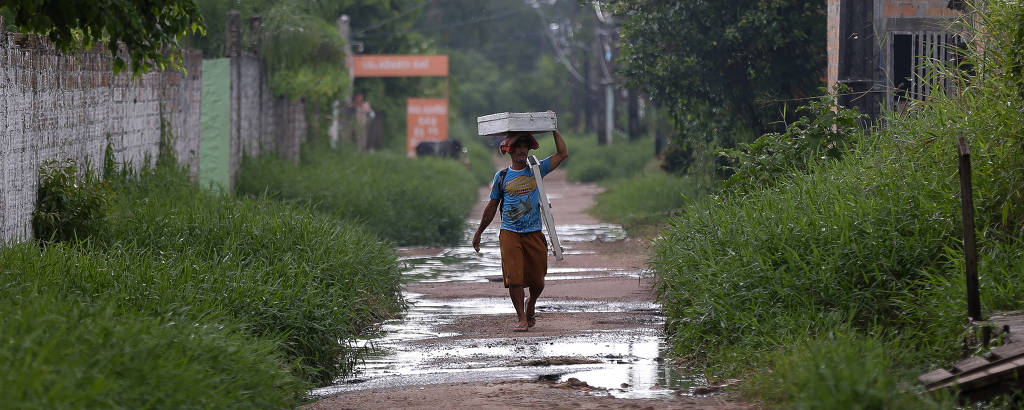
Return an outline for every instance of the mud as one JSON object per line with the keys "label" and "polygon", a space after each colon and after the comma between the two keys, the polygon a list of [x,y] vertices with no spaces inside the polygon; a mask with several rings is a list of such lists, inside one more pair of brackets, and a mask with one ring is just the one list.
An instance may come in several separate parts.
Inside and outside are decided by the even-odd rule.
{"label": "mud", "polygon": [[669,359],[663,333],[664,319],[654,298],[654,279],[646,267],[648,240],[627,237],[621,227],[596,220],[585,213],[601,187],[567,183],[559,170],[545,178],[566,255],[564,262],[550,256],[545,288],[537,307],[537,324],[527,332],[512,332],[517,320],[506,290],[501,284],[497,242],[497,219],[484,236],[480,254],[467,245],[486,202],[487,189],[480,189],[481,200],[470,215],[471,231],[467,233],[466,246],[445,249],[411,248],[398,250],[411,280],[404,291],[411,308],[403,318],[384,324],[385,336],[365,343],[373,352],[356,375],[331,386],[312,391],[310,409],[369,408],[523,408],[752,408],[735,399],[726,386],[711,386],[698,374]]}

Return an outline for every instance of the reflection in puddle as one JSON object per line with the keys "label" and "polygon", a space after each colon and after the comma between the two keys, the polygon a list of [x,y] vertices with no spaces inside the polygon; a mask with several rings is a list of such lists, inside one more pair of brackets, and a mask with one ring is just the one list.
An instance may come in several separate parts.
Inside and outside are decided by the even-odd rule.
{"label": "reflection in puddle", "polygon": [[[371,352],[354,376],[335,385],[311,391],[314,398],[351,390],[473,381],[546,380],[562,381],[575,377],[616,397],[640,398],[673,395],[692,386],[705,384],[701,378],[684,372],[664,359],[667,347],[661,330],[663,323],[659,304],[648,302],[619,302],[546,299],[538,308],[540,313],[615,312],[632,312],[649,327],[614,331],[595,331],[576,336],[481,339],[437,339],[458,335],[437,331],[457,320],[470,315],[515,314],[507,298],[428,299],[421,294],[405,292],[409,308],[403,318],[386,322],[382,328],[384,336],[365,343]],[[423,255],[400,258],[406,267],[406,277],[415,282],[487,282],[500,277],[500,258],[497,241],[497,229],[489,229],[484,233],[480,254],[469,247],[450,248]],[[558,232],[568,253],[574,252],[573,243],[596,241],[616,241],[625,239],[625,232],[618,225],[559,225]],[[616,276],[639,277],[644,273],[638,270],[617,271],[605,268],[573,268],[560,267],[549,269],[549,281]],[[594,363],[544,366],[525,366],[524,360],[556,357],[580,358],[570,363],[590,362]]]}

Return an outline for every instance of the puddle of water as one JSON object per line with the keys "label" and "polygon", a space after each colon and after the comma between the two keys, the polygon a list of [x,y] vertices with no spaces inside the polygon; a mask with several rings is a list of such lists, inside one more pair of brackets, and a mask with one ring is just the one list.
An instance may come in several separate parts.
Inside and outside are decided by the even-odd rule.
{"label": "puddle of water", "polygon": [[[370,353],[355,375],[332,386],[314,390],[310,393],[313,398],[349,391],[376,388],[470,381],[547,380],[563,381],[573,376],[616,397],[637,398],[673,395],[705,382],[700,378],[667,364],[661,317],[650,313],[660,311],[660,305],[648,302],[581,301],[546,299],[538,308],[540,313],[563,312],[639,312],[650,320],[649,327],[624,331],[597,331],[569,337],[536,337],[509,339],[468,339],[436,341],[431,339],[455,335],[436,331],[462,317],[472,315],[515,314],[507,298],[430,299],[421,294],[405,292],[409,309],[401,319],[385,322],[382,327],[383,336],[365,343]],[[496,227],[484,232],[480,254],[468,246],[449,248],[424,256],[411,256],[400,258],[407,268],[405,276],[415,282],[486,282],[501,275]],[[618,225],[602,224],[598,225],[558,225],[558,232],[568,253],[574,252],[573,243],[624,240],[625,232]],[[549,269],[549,281],[614,276],[640,277],[644,273],[639,270],[618,271],[605,268],[582,268],[561,267]],[[568,357],[591,359],[597,363],[547,366],[523,366],[525,359]],[[467,243],[473,232],[466,232]]]}

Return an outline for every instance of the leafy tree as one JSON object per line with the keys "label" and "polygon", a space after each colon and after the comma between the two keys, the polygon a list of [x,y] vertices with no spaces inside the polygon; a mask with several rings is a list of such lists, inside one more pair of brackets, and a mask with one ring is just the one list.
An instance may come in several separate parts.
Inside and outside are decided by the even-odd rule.
{"label": "leafy tree", "polygon": [[584,113],[586,85],[570,73],[569,66],[578,73],[583,71],[584,61],[590,57],[594,15],[590,9],[574,0],[524,1],[492,0],[447,0],[442,2],[435,2],[425,9],[415,29],[428,37],[450,57],[453,119],[464,122],[466,129],[476,129],[476,116],[505,111],[530,111],[551,109],[559,113],[559,124],[565,129],[577,123]]}
{"label": "leafy tree", "polygon": [[[790,100],[806,97],[821,85],[821,77],[825,64],[826,3],[818,0],[718,0],[673,2],[657,0],[612,0],[612,9],[621,21],[620,73],[645,90],[657,104],[670,108],[677,127],[686,130],[685,124],[695,118],[717,117],[730,120],[725,128],[710,124],[704,127],[717,136],[714,144],[729,147],[776,128],[773,122],[782,112],[793,112],[784,108]],[[690,134],[683,131],[673,143],[686,144]]]}
{"label": "leafy tree", "polygon": [[115,73],[127,67],[118,44],[122,43],[126,46],[133,74],[139,75],[153,68],[180,67],[182,58],[178,44],[187,33],[204,33],[204,28],[194,0],[5,0],[4,5],[14,17],[14,24],[22,32],[46,35],[60,51],[69,52],[91,47],[98,42],[106,42],[113,59]]}

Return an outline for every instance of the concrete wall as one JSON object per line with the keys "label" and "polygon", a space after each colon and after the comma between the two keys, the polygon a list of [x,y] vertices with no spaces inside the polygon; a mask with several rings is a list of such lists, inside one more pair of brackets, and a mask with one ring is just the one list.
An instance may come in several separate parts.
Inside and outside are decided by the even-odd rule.
{"label": "concrete wall", "polygon": [[[83,164],[89,160],[95,170],[101,170],[105,147],[111,145],[117,162],[138,167],[148,158],[155,160],[158,155],[162,123],[170,130],[179,162],[188,168],[194,180],[199,181],[202,104],[202,55],[197,51],[184,52],[186,74],[174,70],[149,73],[134,79],[126,71],[114,76],[111,57],[105,48],[99,47],[74,55],[59,53],[45,38],[0,32],[0,244],[31,239],[31,213],[34,208],[39,167],[47,160],[73,158]],[[230,91],[230,155],[223,158],[233,185],[243,153],[254,156],[272,154],[298,162],[301,143],[306,140],[307,128],[304,102],[272,96],[269,86],[267,71],[260,58],[253,52],[238,52],[231,57]]]}
{"label": "concrete wall", "polygon": [[176,71],[152,72],[134,80],[126,71],[113,76],[111,60],[105,48],[97,47],[74,56],[60,53],[45,38],[0,32],[0,201],[0,243],[31,238],[31,212],[34,208],[37,185],[37,172],[41,164],[50,159],[74,158],[82,164],[90,160],[94,169],[101,168],[105,148],[108,143],[112,146],[117,162],[139,166],[148,157],[156,159],[161,135],[161,118],[165,119],[175,139],[175,148],[180,162],[196,176],[198,171],[201,56],[198,52],[187,52],[184,57],[188,75]]}
{"label": "concrete wall", "polygon": [[237,178],[237,173],[243,156],[254,156],[277,154],[280,158],[298,162],[301,143],[307,139],[307,123],[305,117],[305,105],[303,101],[274,96],[269,87],[269,74],[259,55],[260,21],[258,16],[250,19],[250,44],[242,45],[240,15],[236,10],[228,13],[226,46],[231,60],[231,168],[230,176],[232,188]]}

